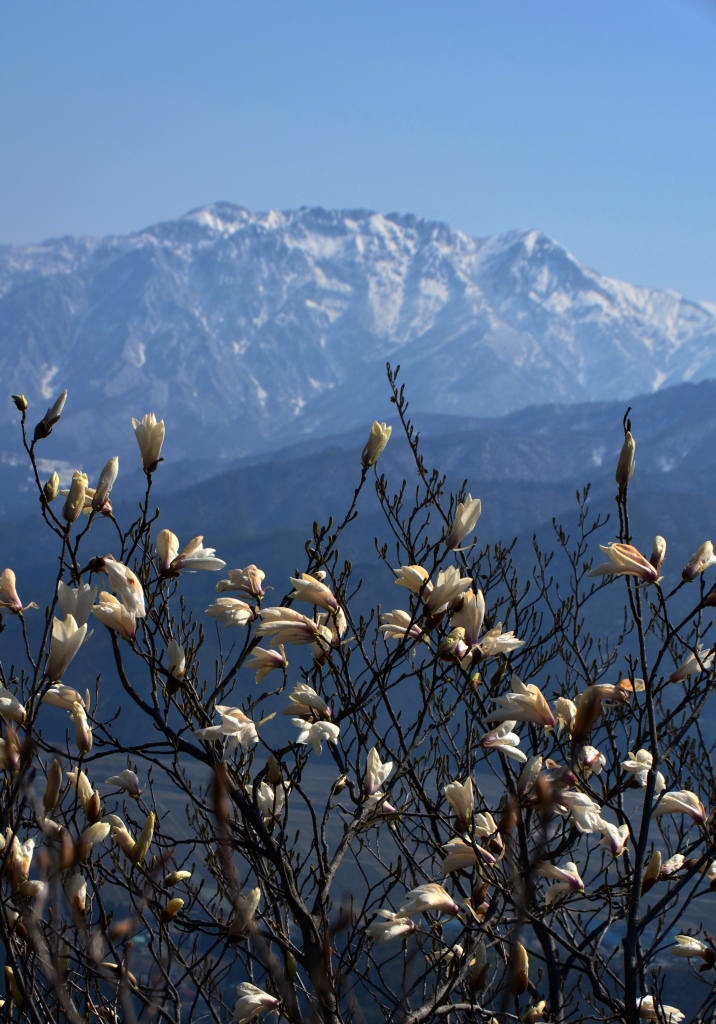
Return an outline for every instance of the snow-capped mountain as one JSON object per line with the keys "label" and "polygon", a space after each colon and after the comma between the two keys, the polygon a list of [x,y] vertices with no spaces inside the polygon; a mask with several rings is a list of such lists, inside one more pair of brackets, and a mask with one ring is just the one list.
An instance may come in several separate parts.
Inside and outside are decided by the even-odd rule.
{"label": "snow-capped mountain", "polygon": [[[403,215],[314,209],[258,214],[221,202],[130,235],[99,240],[66,238],[29,246],[0,248],[0,368],[5,392],[25,392],[32,405],[30,423],[40,418],[55,394],[67,386],[70,396],[62,425],[62,443],[46,442],[68,459],[96,461],[134,445],[128,418],[151,410],[168,420],[167,456],[219,460],[272,450],[303,437],[330,435],[390,415],[384,366],[399,363],[413,411],[494,417],[535,403],[623,398],[677,383],[716,377],[716,306],[688,301],[673,291],[657,291],[618,282],[585,268],[559,244],[533,230],[476,240],[443,224]],[[9,400],[0,402],[0,422],[5,426],[17,415]]]}

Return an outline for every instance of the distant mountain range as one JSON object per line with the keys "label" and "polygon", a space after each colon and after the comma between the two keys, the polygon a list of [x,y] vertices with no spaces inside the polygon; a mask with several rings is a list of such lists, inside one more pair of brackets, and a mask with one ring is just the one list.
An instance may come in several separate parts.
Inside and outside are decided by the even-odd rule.
{"label": "distant mountain range", "polygon": [[[61,427],[42,447],[46,462],[96,472],[110,454],[137,459],[129,419],[151,410],[167,420],[167,459],[201,461],[208,476],[239,457],[260,458],[303,439],[329,445],[335,436],[391,415],[384,363],[398,364],[415,413],[490,418],[542,403],[580,403],[652,393],[671,385],[716,377],[716,306],[614,281],[587,269],[557,243],[533,230],[476,240],[443,224],[403,215],[314,209],[256,214],[222,202],[133,234],[100,240],[65,238],[27,247],[0,247],[0,369],[5,393],[24,391],[31,403],[33,424],[64,386],[71,392]],[[17,446],[6,430],[17,414],[8,399],[0,401],[0,463],[16,463]],[[539,436],[541,418],[525,416],[526,432]],[[598,461],[603,441],[591,438],[591,458]]]}

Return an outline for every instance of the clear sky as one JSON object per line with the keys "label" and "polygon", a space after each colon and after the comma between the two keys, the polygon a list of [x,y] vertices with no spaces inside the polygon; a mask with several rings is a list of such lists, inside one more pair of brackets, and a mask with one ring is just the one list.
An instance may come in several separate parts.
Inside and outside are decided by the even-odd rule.
{"label": "clear sky", "polygon": [[0,241],[25,243],[56,235],[128,232],[221,198],[257,210],[313,205],[418,213],[479,236],[516,228],[537,228],[557,238],[588,266],[634,283],[675,288],[692,298],[716,301],[716,0],[305,0],[21,0],[0,0]]}

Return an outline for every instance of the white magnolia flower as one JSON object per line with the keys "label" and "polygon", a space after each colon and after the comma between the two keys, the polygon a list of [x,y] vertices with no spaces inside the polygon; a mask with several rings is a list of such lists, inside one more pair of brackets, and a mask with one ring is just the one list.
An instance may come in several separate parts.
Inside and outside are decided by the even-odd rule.
{"label": "white magnolia flower", "polygon": [[362,453],[361,460],[363,467],[367,469],[374,465],[385,448],[392,433],[392,426],[388,426],[385,422],[374,421],[371,430],[370,436]]}
{"label": "white magnolia flower", "polygon": [[6,688],[0,685],[0,718],[9,721],[14,721],[21,724],[25,721],[26,711],[24,707],[12,693]]}
{"label": "white magnolia flower", "polygon": [[330,589],[319,577],[304,573],[299,577],[289,579],[295,589],[289,594],[289,598],[320,607],[329,612],[336,612],[339,607],[338,602]]}
{"label": "white magnolia flower", "polygon": [[[634,780],[640,787],[645,787],[647,783],[648,773],[652,766],[653,760],[652,754],[646,748],[642,748],[634,754],[630,750],[628,759],[621,763],[622,768],[634,775]],[[661,793],[666,787],[665,779],[661,772],[657,772],[655,783],[655,795]]]}
{"label": "white magnolia flower", "polygon": [[485,734],[479,741],[482,746],[489,750],[497,750],[509,757],[521,762],[527,762],[527,755],[519,747],[520,739],[519,735],[512,731],[516,724],[515,720],[502,721],[500,726]]}
{"label": "white magnolia flower", "polygon": [[459,820],[463,825],[467,825],[471,819],[473,813],[474,803],[474,792],[472,779],[469,776],[465,783],[455,781],[447,785],[444,789],[444,794],[449,804],[453,807]]}
{"label": "white magnolia flower", "polygon": [[684,581],[691,582],[708,568],[716,564],[716,556],[714,552],[713,544],[709,539],[693,554],[682,572],[682,578]]}
{"label": "white magnolia flower", "polygon": [[340,732],[340,727],[334,723],[326,721],[308,722],[299,718],[292,718],[290,722],[300,730],[296,743],[310,745],[317,756],[322,753],[322,742],[325,741],[333,744],[337,743]]}
{"label": "white magnolia flower", "polygon": [[287,796],[290,790],[290,783],[284,782],[275,787],[264,781],[262,781],[257,788],[256,792],[256,796],[260,812],[265,819],[270,820],[277,820],[282,814]]}
{"label": "white magnolia flower", "polygon": [[513,693],[494,698],[499,707],[486,717],[486,722],[498,722],[508,720],[533,723],[548,728],[553,728],[556,724],[556,720],[548,704],[541,691],[534,684],[524,684],[518,676],[513,674],[511,684]]}
{"label": "white magnolia flower", "polygon": [[446,874],[458,870],[469,869],[481,861],[490,864],[496,864],[496,859],[492,854],[475,844],[466,842],[461,837],[457,837],[442,845],[446,853],[440,869]]}
{"label": "white magnolia flower", "polygon": [[621,543],[612,543],[608,545],[600,545],[600,549],[607,555],[608,561],[590,571],[589,576],[594,577],[602,575],[632,575],[647,583],[655,583],[658,578],[658,571],[633,545]]}
{"label": "white magnolia flower", "polygon": [[45,669],[46,677],[50,680],[59,680],[78,651],[84,640],[87,632],[87,623],[78,626],[73,616],[69,613],[64,620],[53,618],[50,650]]}
{"label": "white magnolia flower", "polygon": [[443,887],[436,883],[427,883],[407,893],[407,902],[401,906],[399,912],[400,916],[408,917],[422,913],[431,912],[440,914],[445,913],[455,916],[459,913],[460,907]]}
{"label": "white magnolia flower", "polygon": [[394,570],[398,578],[395,581],[396,585],[404,587],[417,596],[419,595],[425,600],[433,590],[433,586],[429,578],[428,572],[421,565],[413,565],[409,566],[402,566],[400,570]]}
{"label": "white magnolia flower", "polygon": [[256,636],[272,636],[271,646],[277,646],[282,644],[297,645],[303,645],[312,644],[316,642],[328,645],[332,643],[333,635],[331,628],[309,618],[290,608],[282,607],[273,607],[260,610],[261,622],[255,629]]}
{"label": "white magnolia flower", "polygon": [[125,769],[117,775],[112,776],[106,780],[106,785],[113,785],[122,789],[132,796],[137,797],[141,794],[142,790],[139,784],[139,780],[137,774],[133,771],[129,769]]}
{"label": "white magnolia flower", "polygon": [[685,1019],[685,1015],[678,1009],[674,1007],[660,1003],[655,1005],[653,995],[647,995],[638,1000],[638,1009],[639,1015],[642,1019],[647,1020],[659,1021],[662,1024],[678,1024]]}
{"label": "white magnolia flower", "polygon": [[135,639],[137,625],[135,616],[127,609],[125,605],[112,594],[103,591],[99,597],[99,604],[94,606],[91,610],[93,615],[102,623],[128,640]]}
{"label": "white magnolia flower", "polygon": [[707,651],[704,647],[699,646],[695,654],[693,652],[670,676],[668,681],[675,683],[692,676],[711,669],[714,661],[715,651]]}
{"label": "white magnolia flower", "polygon": [[601,817],[596,824],[596,828],[601,832],[602,836],[599,845],[610,851],[614,857],[618,857],[623,854],[629,837],[629,827],[625,824],[618,826]]}
{"label": "white magnolia flower", "polygon": [[673,955],[679,957],[691,958],[696,957],[703,959],[706,963],[713,965],[716,960],[716,954],[712,948],[693,936],[682,934],[674,936],[677,944],[668,951]]}
{"label": "white magnolia flower", "polygon": [[559,794],[559,802],[570,815],[570,819],[576,828],[583,833],[589,833],[599,829],[599,823],[602,819],[600,815],[601,806],[586,794],[578,791],[570,790]]}
{"label": "white magnolia flower", "polygon": [[468,649],[476,646],[480,637],[485,615],[485,599],[481,590],[475,591],[471,588],[465,592],[459,606],[451,615],[451,624],[454,628],[461,627],[465,630],[464,639]]}
{"label": "white magnolia flower", "polygon": [[327,704],[313,688],[302,682],[298,682],[288,698],[291,703],[283,712],[284,715],[293,715],[311,721],[318,719],[329,720],[332,716],[330,708]]}
{"label": "white magnolia flower", "polygon": [[203,535],[194,538],[175,556],[170,564],[171,570],[175,572],[194,572],[199,570],[216,571],[223,569],[227,563],[215,556],[215,549],[203,547]]}
{"label": "white magnolia flower", "polygon": [[584,882],[579,874],[576,864],[568,861],[562,868],[552,864],[544,862],[539,865],[538,874],[542,877],[556,880],[556,884],[547,887],[545,902],[548,907],[555,898],[564,893],[584,892]]}
{"label": "white magnolia flower", "polygon": [[16,589],[16,575],[12,569],[6,567],[0,575],[0,608],[15,614],[21,613],[24,609]]}
{"label": "white magnolia flower", "polygon": [[380,791],[393,770],[393,761],[382,762],[375,745],[368,753],[367,757],[366,770],[363,786],[363,793],[365,797],[369,797],[376,796]]}
{"label": "white magnolia flower", "polygon": [[237,993],[239,997],[234,1005],[233,1021],[237,1024],[246,1024],[261,1012],[277,1009],[280,1005],[280,1000],[252,984],[248,982],[243,982],[237,986]]}
{"label": "white magnolia flower", "polygon": [[221,716],[221,724],[195,731],[194,735],[199,739],[206,741],[212,741],[228,737],[226,753],[231,754],[240,745],[245,751],[258,742],[258,736],[255,724],[240,709],[227,706],[217,705],[214,710]]}
{"label": "white magnolia flower", "polygon": [[238,599],[222,597],[217,600],[205,610],[206,614],[217,619],[224,627],[237,626],[244,626],[255,620],[256,614],[254,607]]}
{"label": "white magnolia flower", "polygon": [[164,420],[157,422],[155,413],[149,413],[144,415],[141,421],[132,418],[132,423],[139,447],[144,469],[149,473],[155,470],[159,461],[165,434]]}
{"label": "white magnolia flower", "polygon": [[524,645],[525,641],[520,640],[514,636],[514,631],[502,633],[502,624],[500,621],[494,628],[486,632],[477,646],[483,657],[494,657],[500,654],[506,654]]}
{"label": "white magnolia flower", "polygon": [[254,648],[251,653],[250,657],[244,664],[244,668],[256,669],[255,682],[260,683],[265,676],[275,669],[280,669],[284,671],[288,668],[288,662],[286,658],[283,645],[279,645],[277,649],[271,649],[267,650],[259,647]]}
{"label": "white magnolia flower", "polygon": [[265,593],[262,584],[266,574],[253,563],[243,569],[228,570],[228,579],[219,581],[216,586],[216,590],[220,592],[227,591],[239,591],[256,600],[261,599]]}
{"label": "white magnolia flower", "polygon": [[659,817],[665,814],[687,814],[697,825],[705,822],[708,816],[705,807],[696,795],[692,791],[683,790],[667,792],[662,795],[654,806],[652,812],[652,817]]}
{"label": "white magnolia flower", "polygon": [[128,612],[136,618],[140,618],[146,616],[146,611],[143,591],[139,580],[134,572],[127,566],[115,560],[110,554],[104,557],[104,564],[102,570],[108,577],[111,589],[118,595]]}
{"label": "white magnolia flower", "polygon": [[450,551],[458,548],[462,541],[474,530],[481,513],[481,499],[474,499],[468,494],[466,501],[458,503],[454,519],[445,541],[447,547]]}
{"label": "white magnolia flower", "polygon": [[452,566],[439,572],[437,582],[429,594],[423,593],[425,611],[432,616],[447,608],[451,602],[460,598],[471,588],[473,581],[470,577],[461,577],[459,568]]}
{"label": "white magnolia flower", "polygon": [[74,689],[61,683],[55,683],[45,692],[42,698],[43,703],[70,712],[72,711],[74,703],[78,702],[84,705],[85,702],[78,692]]}
{"label": "white magnolia flower", "polygon": [[366,929],[369,936],[380,945],[384,944],[392,939],[402,937],[416,931],[418,925],[409,918],[388,910],[380,909],[377,913],[384,919],[375,918]]}
{"label": "white magnolia flower", "polygon": [[423,630],[414,620],[410,613],[401,609],[396,609],[381,616],[382,624],[378,631],[384,633],[387,639],[403,640],[408,639],[420,640],[423,636]]}
{"label": "white magnolia flower", "polygon": [[62,619],[71,614],[79,628],[87,623],[97,594],[97,587],[92,587],[88,584],[82,584],[78,587],[71,587],[60,581],[58,585],[57,594]]}

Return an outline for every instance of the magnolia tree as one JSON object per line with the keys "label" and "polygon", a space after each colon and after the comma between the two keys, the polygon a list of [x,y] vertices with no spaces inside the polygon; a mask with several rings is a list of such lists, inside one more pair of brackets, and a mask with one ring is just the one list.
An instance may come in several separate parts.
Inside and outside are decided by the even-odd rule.
{"label": "magnolia tree", "polygon": [[[110,458],[94,488],[79,470],[66,493],[39,475],[42,442],[60,423],[65,393],[30,432],[28,403],[17,395],[23,442],[39,490],[43,519],[56,536],[59,569],[52,592],[33,593],[33,581],[7,567],[0,578],[3,630],[23,639],[24,664],[0,669],[2,736],[1,930],[6,984],[0,1019],[33,1023],[237,1021],[338,1022],[681,1021],[670,990],[675,977],[691,977],[696,1021],[714,1019],[716,946],[701,925],[716,901],[716,849],[708,809],[714,798],[711,747],[702,724],[714,678],[709,615],[716,593],[704,574],[716,561],[710,540],[701,546],[676,581],[661,570],[667,544],[658,536],[649,557],[633,546],[627,499],[636,450],[628,422],[616,473],[618,528],[590,517],[585,492],[572,538],[555,526],[555,551],[571,572],[557,583],[552,558],[535,546],[531,580],[520,585],[510,548],[474,540],[481,504],[469,494],[447,495],[444,478],[426,468],[394,374],[389,374],[397,415],[412,453],[415,481],[390,481],[375,466],[392,430],[376,422],[356,468],[356,491],[346,512],[307,543],[305,572],[268,581],[257,565],[229,569],[200,536],[184,544],[151,511],[151,488],[160,466],[165,425],[150,414],[133,421],[147,483],[134,523],[116,522],[110,501],[119,461]],[[387,580],[395,582],[393,610],[372,609],[338,550],[348,553],[359,494],[373,488],[391,542],[375,546]],[[122,693],[122,713],[108,722],[72,683],[90,649],[111,659],[114,692]],[[210,608],[188,610],[182,595],[186,573],[221,574]],[[202,667],[202,623],[234,631],[234,652]],[[598,604],[621,609],[613,637],[595,636],[591,617]],[[38,717],[68,724],[65,743],[51,743],[38,726]],[[603,564],[591,567],[595,530],[611,530]],[[46,609],[37,644],[27,621],[43,615],[18,597],[18,589]],[[112,551],[96,540],[101,519],[111,520]]]}

